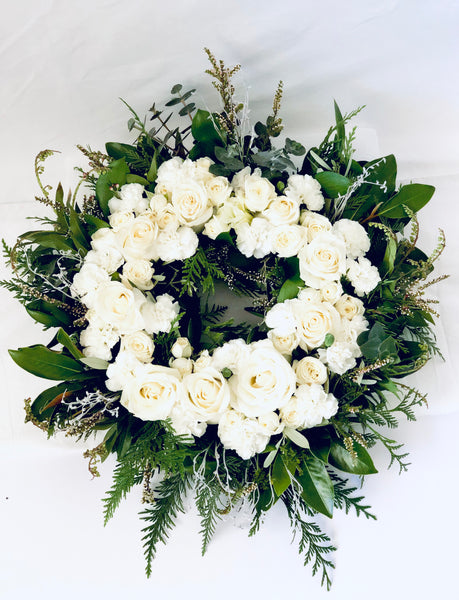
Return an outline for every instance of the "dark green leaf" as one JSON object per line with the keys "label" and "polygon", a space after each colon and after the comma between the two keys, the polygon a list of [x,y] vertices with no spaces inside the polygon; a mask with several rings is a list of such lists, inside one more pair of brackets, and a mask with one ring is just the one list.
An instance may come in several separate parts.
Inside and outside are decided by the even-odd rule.
{"label": "dark green leaf", "polygon": [[148,172],[146,176],[148,181],[153,183],[156,179],[157,175],[157,151],[155,151],[151,161],[150,167]]}
{"label": "dark green leaf", "polygon": [[79,217],[77,212],[71,207],[69,207],[69,224],[70,230],[74,244],[77,249],[84,256],[90,248],[90,242],[81,226]]}
{"label": "dark green leaf", "polygon": [[99,229],[109,227],[109,223],[92,215],[85,213],[83,216],[85,220],[89,227],[89,232],[91,236],[94,233]]}
{"label": "dark green leaf", "polygon": [[179,98],[174,98],[165,103],[166,108],[167,107],[171,107],[176,105],[180,103],[181,101],[181,99]]}
{"label": "dark green leaf", "polygon": [[418,184],[410,184],[402,187],[399,192],[381,207],[378,212],[380,216],[397,219],[404,218],[408,216],[403,207],[405,205],[414,212],[418,212],[421,208],[427,204],[433,195],[435,189],[432,185]]}
{"label": "dark green leaf", "polygon": [[108,205],[110,199],[113,197],[114,193],[112,189],[109,188],[111,184],[108,173],[102,173],[99,177],[96,183],[95,189],[96,193],[96,197],[103,214],[107,217],[110,213]]}
{"label": "dark green leaf", "polygon": [[172,88],[170,92],[170,93],[174,95],[180,93],[181,89],[182,91],[183,85],[181,84],[175,84]]}
{"label": "dark green leaf", "polygon": [[70,315],[61,309],[60,309],[54,304],[41,300],[36,300],[27,304],[25,307],[28,314],[38,322],[43,324],[48,327],[59,327],[63,325],[69,325],[72,323],[72,319]]}
{"label": "dark green leaf", "polygon": [[184,116],[193,112],[195,109],[196,108],[195,103],[190,103],[182,108],[179,112],[178,114],[181,116]]}
{"label": "dark green leaf", "polygon": [[110,169],[108,172],[108,177],[111,184],[117,184],[122,187],[126,182],[126,177],[129,172],[125,157],[123,157],[112,162],[109,167]]}
{"label": "dark green leaf", "polygon": [[290,139],[291,138],[286,138],[285,147],[285,151],[289,154],[295,155],[296,156],[300,156],[306,153],[306,150],[304,146],[300,143]]}
{"label": "dark green leaf", "polygon": [[276,494],[279,498],[289,486],[291,482],[290,476],[286,468],[281,454],[278,454],[276,458],[272,467],[272,475],[271,475],[273,487]]}
{"label": "dark green leaf", "polygon": [[84,372],[84,366],[79,362],[61,353],[52,351],[42,345],[37,345],[32,347],[20,348],[17,350],[9,350],[9,354],[16,364],[25,370],[39,377],[54,380],[71,380],[80,377]]}
{"label": "dark green leaf", "polygon": [[220,129],[217,120],[207,111],[198,109],[193,118],[191,128],[192,134],[194,139],[199,142],[210,142],[213,144],[221,144],[226,141],[226,134]]}
{"label": "dark green leaf", "polygon": [[38,244],[46,248],[51,248],[64,251],[69,250],[76,250],[70,239],[66,238],[65,236],[52,231],[45,231],[33,231],[22,234],[18,239],[27,239],[33,243]]}
{"label": "dark green leaf", "polygon": [[304,456],[302,466],[302,474],[297,474],[297,478],[303,488],[302,495],[304,499],[311,508],[331,518],[333,513],[334,497],[334,487],[323,462],[310,453]]}
{"label": "dark green leaf", "polygon": [[126,182],[127,184],[134,183],[138,183],[145,186],[148,186],[149,182],[147,179],[138,175],[128,173],[126,176]]}
{"label": "dark green leaf", "polygon": [[331,441],[329,463],[333,466],[345,472],[361,475],[373,474],[377,472],[371,457],[365,448],[364,448],[359,444],[354,444],[354,448],[356,455],[355,459],[339,441]]}
{"label": "dark green leaf", "polygon": [[121,143],[113,142],[107,142],[106,145],[106,150],[108,155],[114,159],[118,159],[125,158],[127,163],[131,163],[139,160],[139,155],[135,147],[131,145]]}
{"label": "dark green leaf", "polygon": [[61,328],[57,333],[57,339],[59,343],[66,348],[71,353],[74,358],[79,359],[83,357],[83,353],[79,350],[68,334]]}
{"label": "dark green leaf", "polygon": [[47,389],[42,392],[36,397],[31,406],[32,413],[39,421],[50,417],[54,410],[54,407],[44,410],[48,405],[60,395],[66,392],[76,391],[81,389],[82,385],[81,383],[64,382]]}
{"label": "dark green leaf", "polygon": [[300,289],[304,288],[304,282],[299,278],[294,278],[286,280],[280,289],[278,296],[278,303],[283,302],[288,299],[296,298],[298,294]]}
{"label": "dark green leaf", "polygon": [[358,338],[358,343],[361,349],[363,356],[370,362],[374,362],[378,360],[383,360],[390,357],[397,358],[397,348],[395,340],[390,336],[387,335],[382,324],[378,322],[376,322],[369,331],[363,332]]}
{"label": "dark green leaf", "polygon": [[327,196],[331,198],[336,198],[339,196],[344,195],[347,191],[351,182],[348,178],[335,172],[329,171],[325,171],[316,173],[315,178],[319,183]]}
{"label": "dark green leaf", "polygon": [[308,436],[311,453],[327,465],[328,461],[330,451],[331,439],[329,433],[323,428],[315,428],[307,432]]}

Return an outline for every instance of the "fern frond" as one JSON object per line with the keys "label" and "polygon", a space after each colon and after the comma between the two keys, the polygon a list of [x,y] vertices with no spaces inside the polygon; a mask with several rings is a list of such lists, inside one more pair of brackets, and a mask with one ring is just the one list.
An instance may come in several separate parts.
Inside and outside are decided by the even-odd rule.
{"label": "fern frond", "polygon": [[340,509],[344,508],[346,515],[353,507],[358,517],[362,514],[368,519],[372,519],[376,520],[376,516],[369,512],[370,506],[362,504],[363,496],[353,496],[352,494],[357,491],[358,487],[346,487],[349,482],[347,480],[343,479],[334,473],[329,473],[333,483],[335,492],[334,501],[336,507]]}

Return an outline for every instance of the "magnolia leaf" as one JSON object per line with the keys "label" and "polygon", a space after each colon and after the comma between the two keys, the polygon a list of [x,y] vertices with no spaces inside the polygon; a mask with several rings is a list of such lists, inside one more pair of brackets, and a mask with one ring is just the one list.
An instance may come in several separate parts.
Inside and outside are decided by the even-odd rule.
{"label": "magnolia leaf", "polygon": [[323,171],[325,172],[316,173],[315,178],[319,183],[327,196],[331,198],[336,198],[345,194],[350,186],[351,182],[347,177],[331,171]]}
{"label": "magnolia leaf", "polygon": [[427,204],[433,195],[435,189],[432,185],[418,184],[410,184],[402,187],[399,192],[379,209],[379,216],[383,216],[387,218],[396,219],[405,218],[408,216],[404,208],[406,205],[412,212],[417,212]]}
{"label": "magnolia leaf", "polygon": [[304,458],[303,464],[301,465],[302,473],[297,475],[297,478],[303,488],[302,495],[304,499],[311,508],[331,518],[333,513],[334,497],[334,487],[323,462],[311,454],[307,454]]}
{"label": "magnolia leaf", "polygon": [[373,474],[378,472],[367,450],[359,444],[354,445],[355,456],[352,456],[350,452],[344,447],[341,442],[335,441],[331,441],[329,461],[331,465],[345,472],[362,475]]}
{"label": "magnolia leaf", "polygon": [[60,353],[51,350],[42,345],[38,345],[30,347],[20,348],[17,350],[9,350],[10,357],[23,369],[39,377],[54,380],[65,380],[80,379],[84,372],[84,367],[77,361]]}
{"label": "magnolia leaf", "polygon": [[289,486],[291,482],[291,478],[287,470],[285,465],[281,454],[278,454],[274,462],[272,469],[272,475],[271,475],[273,487],[276,494],[279,498]]}

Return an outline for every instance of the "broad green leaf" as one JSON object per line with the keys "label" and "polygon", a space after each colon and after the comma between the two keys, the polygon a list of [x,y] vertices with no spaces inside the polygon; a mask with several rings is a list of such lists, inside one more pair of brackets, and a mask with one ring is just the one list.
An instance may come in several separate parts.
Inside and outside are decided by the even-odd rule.
{"label": "broad green leaf", "polygon": [[97,199],[104,216],[108,217],[110,213],[108,205],[110,199],[113,197],[114,193],[110,187],[111,183],[108,173],[102,173],[99,177],[96,183],[95,190]]}
{"label": "broad green leaf", "polygon": [[285,427],[283,431],[284,435],[288,438],[295,444],[300,447],[305,449],[309,449],[309,443],[307,438],[301,433],[295,429],[289,427]]}
{"label": "broad green leaf", "polygon": [[87,238],[85,233],[81,226],[79,217],[77,212],[71,207],[69,207],[69,224],[73,242],[74,242],[75,246],[82,254],[84,256],[90,248],[90,242]]}
{"label": "broad green leaf", "polygon": [[277,454],[278,450],[277,449],[270,451],[266,458],[263,464],[264,469],[265,468],[268,468],[272,463]]}
{"label": "broad green leaf", "polygon": [[139,155],[135,147],[131,145],[121,143],[113,142],[106,143],[106,148],[107,154],[111,157],[115,159],[125,158],[127,163],[131,163],[139,160]]}
{"label": "broad green leaf", "polygon": [[433,195],[435,189],[432,185],[418,184],[410,184],[402,187],[398,193],[387,202],[381,206],[378,212],[380,216],[397,219],[404,218],[408,216],[403,206],[406,206],[414,212],[417,212],[427,204]]}
{"label": "broad green leaf", "polygon": [[48,418],[53,412],[54,408],[44,409],[60,395],[66,392],[70,392],[80,390],[82,386],[81,383],[64,382],[47,389],[42,392],[36,397],[31,406],[32,413],[37,419],[42,420]]}
{"label": "broad green leaf", "polygon": [[88,229],[91,236],[94,233],[99,229],[109,227],[109,223],[101,219],[89,214],[85,213],[83,216],[85,220],[88,225]]}
{"label": "broad green leaf", "polygon": [[41,344],[36,346],[21,348],[17,350],[9,350],[9,354],[16,364],[25,370],[39,377],[54,380],[67,380],[80,379],[84,372],[84,366],[79,362],[61,353],[50,350]]}
{"label": "broad green leaf", "polygon": [[199,142],[211,142],[213,145],[218,144],[220,145],[226,141],[226,134],[219,128],[217,119],[207,111],[198,109],[193,118],[191,128],[192,134],[194,139]]}
{"label": "broad green leaf", "polygon": [[126,176],[126,182],[127,184],[134,183],[138,183],[146,187],[149,183],[149,181],[143,177],[142,177],[138,175],[128,173]]}
{"label": "broad green leaf", "polygon": [[126,182],[126,177],[129,172],[125,157],[123,157],[112,162],[109,167],[108,176],[111,184],[117,184],[123,186]]}
{"label": "broad green leaf", "polygon": [[106,370],[109,365],[109,362],[105,360],[95,357],[80,357],[79,360],[84,364],[89,367],[93,369],[100,370]]}
{"label": "broad green leaf", "polygon": [[276,458],[272,467],[272,473],[271,477],[274,490],[277,496],[280,497],[285,490],[290,486],[291,480],[290,476],[286,468],[281,454],[278,454]]}
{"label": "broad green leaf", "polygon": [[72,319],[70,315],[52,303],[41,300],[35,300],[25,305],[27,313],[38,322],[48,327],[59,327],[63,325],[69,325],[72,323]]}
{"label": "broad green leaf", "polygon": [[315,178],[319,183],[327,196],[331,198],[336,198],[345,194],[347,191],[351,183],[350,179],[338,173],[330,171],[324,171],[322,172],[316,173]]}
{"label": "broad green leaf", "polygon": [[377,360],[383,360],[390,357],[396,358],[398,356],[396,343],[393,337],[387,335],[382,324],[378,322],[373,324],[370,330],[362,333],[358,338],[358,343],[361,349],[362,355],[371,362],[375,362]]}
{"label": "broad green leaf", "polygon": [[309,440],[311,453],[324,463],[328,464],[329,455],[330,451],[331,439],[329,433],[323,428],[313,428],[308,434],[308,438]]}
{"label": "broad green leaf", "polygon": [[157,165],[157,152],[156,149],[152,158],[149,170],[146,176],[148,181],[153,183],[156,179],[158,166]]}
{"label": "broad green leaf", "polygon": [[278,296],[278,303],[283,302],[288,299],[296,298],[298,294],[300,289],[304,288],[304,282],[299,278],[294,278],[286,280],[280,289]]}
{"label": "broad green leaf", "polygon": [[33,243],[38,244],[46,248],[51,248],[64,251],[71,250],[75,250],[75,247],[70,239],[66,238],[65,236],[52,231],[40,230],[42,231],[33,231],[22,234],[18,239],[27,239]]}
{"label": "broad green leaf", "polygon": [[72,356],[78,360],[83,357],[83,353],[79,350],[70,337],[61,327],[57,333],[57,339],[59,343],[66,348],[72,355]]}
{"label": "broad green leaf", "polygon": [[301,474],[297,474],[297,478],[303,489],[302,496],[309,506],[320,513],[325,515],[331,518],[333,513],[334,497],[334,487],[323,462],[311,454],[304,455]]}
{"label": "broad green leaf", "polygon": [[306,153],[306,150],[304,146],[300,143],[290,139],[291,138],[286,138],[285,147],[285,151],[289,154],[291,154],[295,156],[300,156]]}
{"label": "broad green leaf", "polygon": [[388,241],[383,259],[383,263],[386,273],[389,274],[393,271],[397,250],[397,243],[395,239],[392,238]]}
{"label": "broad green leaf", "polygon": [[359,444],[354,444],[354,448],[356,455],[354,459],[341,442],[332,440],[330,448],[329,463],[338,469],[348,473],[363,475],[378,473],[367,450]]}

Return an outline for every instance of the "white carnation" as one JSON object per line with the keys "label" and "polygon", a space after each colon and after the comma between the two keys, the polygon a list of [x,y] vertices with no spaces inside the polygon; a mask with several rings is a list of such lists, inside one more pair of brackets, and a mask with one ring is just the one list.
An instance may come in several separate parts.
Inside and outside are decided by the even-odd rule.
{"label": "white carnation", "polygon": [[300,204],[305,204],[309,210],[318,211],[322,209],[324,202],[324,198],[322,194],[320,184],[312,177],[308,175],[302,175],[294,174],[289,177],[284,193],[286,196],[295,200]]}
{"label": "white carnation", "polygon": [[169,262],[179,260],[184,260],[194,255],[197,249],[199,243],[199,239],[194,230],[187,226],[183,226],[175,230],[171,229],[164,230],[159,233],[156,245],[156,250],[159,257],[162,261]]}
{"label": "white carnation", "polygon": [[238,455],[244,460],[248,460],[256,454],[261,452],[265,449],[270,437],[265,431],[264,427],[255,419],[248,418],[239,412],[233,410],[229,410],[221,417],[218,428],[218,435],[225,448],[235,450]]}
{"label": "white carnation", "polygon": [[148,300],[143,303],[141,307],[141,313],[145,323],[144,329],[150,334],[156,334],[162,332],[169,332],[173,321],[175,321],[179,312],[179,304],[168,294],[164,294],[156,297],[155,301]]}
{"label": "white carnation", "polygon": [[360,257],[356,260],[347,260],[347,276],[356,291],[357,295],[362,296],[369,293],[377,286],[381,279],[377,268],[371,264],[369,260],[363,257]]}
{"label": "white carnation", "polygon": [[106,372],[107,378],[105,385],[110,391],[120,391],[127,385],[130,380],[134,378],[136,369],[142,366],[142,362],[130,351],[121,351],[118,354],[114,362],[109,365]]}
{"label": "white carnation", "polygon": [[356,221],[345,219],[341,219],[333,224],[333,231],[344,238],[346,246],[346,254],[348,258],[354,259],[364,255],[370,248],[370,239],[364,227]]}
{"label": "white carnation", "polygon": [[245,359],[250,355],[251,349],[243,340],[238,338],[226,342],[215,350],[212,356],[211,365],[216,369],[220,371],[226,368],[232,371],[232,373],[237,373],[238,369],[238,365],[245,363]]}
{"label": "white carnation", "polygon": [[236,228],[237,238],[236,243],[239,251],[247,257],[262,258],[271,252],[271,239],[270,235],[272,226],[267,219],[257,217],[252,220],[251,224],[243,223]]}
{"label": "white carnation", "polygon": [[70,290],[73,297],[78,297],[89,308],[93,307],[94,298],[99,286],[108,283],[110,279],[107,271],[96,264],[84,262],[80,269],[80,271],[75,274]]}
{"label": "white carnation", "polygon": [[295,394],[280,412],[281,419],[285,426],[291,427],[295,429],[302,429],[314,427],[321,424],[324,419],[328,419],[334,415],[338,409],[338,404],[336,398],[331,394],[327,394],[321,385],[315,384],[305,384],[298,387]]}
{"label": "white carnation", "polygon": [[322,361],[326,363],[331,371],[339,375],[343,375],[343,374],[356,366],[356,357],[360,356],[361,354],[359,346],[355,343],[349,342],[335,341],[331,346],[326,349],[319,349],[319,356]]}
{"label": "white carnation", "polygon": [[265,317],[266,326],[273,330],[274,334],[278,336],[287,336],[295,333],[297,325],[296,319],[292,308],[294,305],[291,301],[287,300],[285,302],[276,304],[268,311]]}
{"label": "white carnation", "polygon": [[110,199],[108,205],[111,213],[122,212],[135,212],[137,215],[145,211],[148,205],[148,200],[143,196],[144,188],[141,184],[135,183],[127,184],[122,186],[118,193],[119,198],[116,196]]}
{"label": "white carnation", "polygon": [[207,428],[207,423],[199,420],[195,413],[187,409],[181,404],[177,404],[173,407],[169,416],[173,427],[177,435],[192,435],[196,437],[201,437],[205,432]]}

